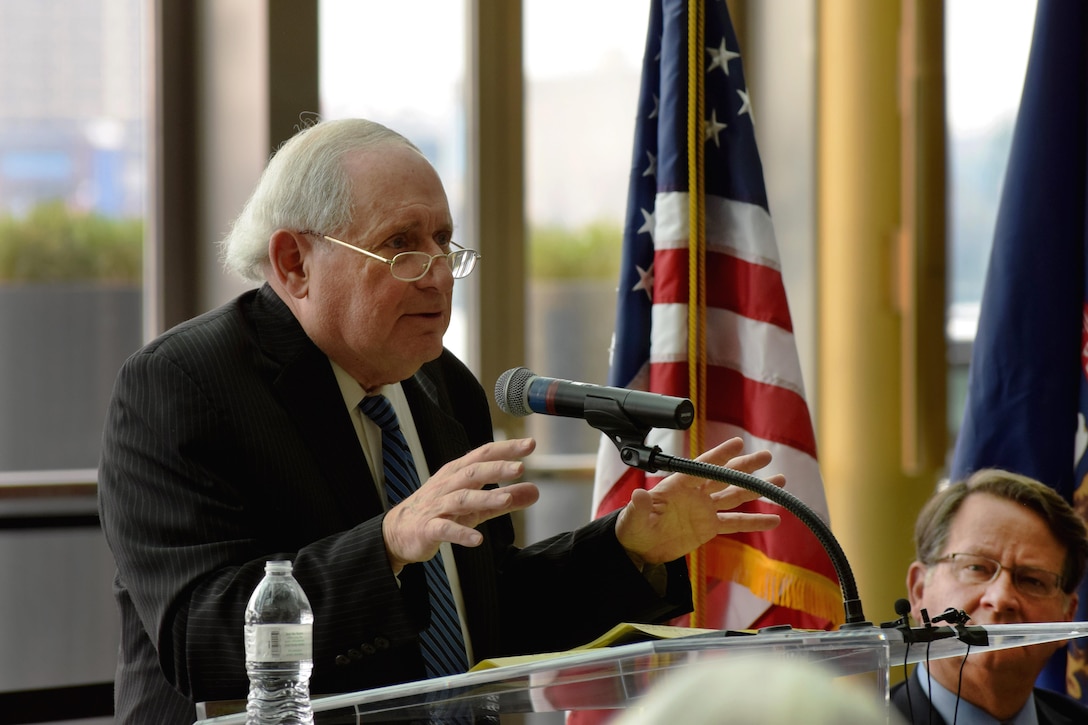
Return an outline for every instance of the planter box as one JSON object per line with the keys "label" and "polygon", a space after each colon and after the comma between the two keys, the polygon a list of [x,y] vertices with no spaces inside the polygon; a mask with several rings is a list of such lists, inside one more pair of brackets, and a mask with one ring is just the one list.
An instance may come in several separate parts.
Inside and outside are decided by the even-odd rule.
{"label": "planter box", "polygon": [[141,288],[137,286],[103,285],[88,283],[0,284],[0,471],[80,469],[97,469],[104,416],[116,375],[124,359],[141,346]]}

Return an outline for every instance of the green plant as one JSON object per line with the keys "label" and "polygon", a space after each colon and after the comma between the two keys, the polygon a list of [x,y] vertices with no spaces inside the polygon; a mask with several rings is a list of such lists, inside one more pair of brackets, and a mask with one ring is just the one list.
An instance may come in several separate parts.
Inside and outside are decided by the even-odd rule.
{"label": "green plant", "polygon": [[142,275],[143,220],[138,219],[111,219],[95,213],[85,213],[70,209],[61,201],[41,203],[21,218],[8,214],[0,215],[0,282],[102,281],[116,283],[139,283]]}
{"label": "green plant", "polygon": [[549,225],[530,229],[530,259],[529,266],[530,276],[536,279],[591,279],[614,280],[618,278],[622,251],[622,228],[615,224],[596,222],[578,229]]}

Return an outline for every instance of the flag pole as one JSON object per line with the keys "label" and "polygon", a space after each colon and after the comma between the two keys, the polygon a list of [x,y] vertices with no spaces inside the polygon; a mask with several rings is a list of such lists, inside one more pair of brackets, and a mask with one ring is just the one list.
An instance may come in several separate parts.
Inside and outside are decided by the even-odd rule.
{"label": "flag pole", "polygon": [[[687,327],[689,395],[695,405],[695,419],[689,431],[689,455],[694,458],[702,450],[706,416],[706,358],[705,231],[704,129],[703,112],[704,107],[703,46],[705,20],[703,0],[688,0],[688,52],[687,132],[689,212],[688,272],[689,278]],[[693,611],[690,622],[692,627],[703,627],[705,619],[706,562],[701,550],[697,549],[689,557],[689,568],[693,576]]]}

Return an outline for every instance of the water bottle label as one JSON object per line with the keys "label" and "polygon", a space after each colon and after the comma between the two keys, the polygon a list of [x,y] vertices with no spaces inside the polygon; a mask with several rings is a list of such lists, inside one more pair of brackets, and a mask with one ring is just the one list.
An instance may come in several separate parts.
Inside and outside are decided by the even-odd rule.
{"label": "water bottle label", "polygon": [[276,662],[312,659],[312,624],[262,624],[260,625],[244,625],[244,636],[245,657],[248,662]]}

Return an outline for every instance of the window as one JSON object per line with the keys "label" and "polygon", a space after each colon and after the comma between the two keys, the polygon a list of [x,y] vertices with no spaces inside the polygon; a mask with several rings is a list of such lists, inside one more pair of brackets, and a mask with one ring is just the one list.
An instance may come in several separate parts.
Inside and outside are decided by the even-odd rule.
{"label": "window", "polygon": [[[447,0],[409,0],[393,3],[377,0],[321,0],[319,7],[321,115],[325,118],[362,117],[381,123],[411,139],[434,165],[445,187],[455,225],[455,239],[466,247],[478,246],[456,232],[465,226],[465,105],[462,93],[464,75],[466,10],[464,3]],[[473,275],[455,284],[453,311],[444,344],[463,360],[467,360],[466,304],[468,288],[477,283],[478,275]]]}
{"label": "window", "polygon": [[947,337],[949,354],[948,423],[953,439],[959,428],[966,394],[967,374],[1002,187],[1029,53],[1036,5],[1035,0],[947,0],[945,13],[946,107],[948,130],[948,222]]}
{"label": "window", "polygon": [[[599,384],[608,383],[610,341],[614,326],[623,227],[643,53],[649,21],[649,1],[599,0],[589,4],[578,0],[524,0],[524,60],[526,79],[526,182],[529,247],[527,367],[541,375]],[[531,415],[526,422],[527,432],[538,440],[538,454],[595,454],[601,435],[582,421]]]}
{"label": "window", "polygon": [[115,376],[121,362],[141,344],[141,284],[144,202],[144,89],[141,35],[144,7],[142,0],[44,0],[32,3],[0,0],[0,471],[48,471],[96,468],[102,423]]}
{"label": "window", "polygon": [[[14,584],[0,590],[0,615],[7,624],[0,632],[0,690],[15,691],[90,684],[107,693],[115,670],[118,629],[110,585],[115,567],[96,520],[94,486],[105,412],[120,364],[142,344],[142,265],[146,192],[144,40],[146,0],[0,0],[0,567]],[[36,664],[15,653],[64,650],[66,655]]]}

